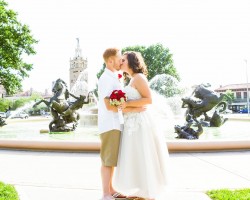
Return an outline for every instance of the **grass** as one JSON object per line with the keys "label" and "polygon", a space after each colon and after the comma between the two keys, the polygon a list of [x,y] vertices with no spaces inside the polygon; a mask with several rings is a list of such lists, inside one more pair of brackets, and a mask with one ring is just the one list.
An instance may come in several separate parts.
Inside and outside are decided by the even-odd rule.
{"label": "grass", "polygon": [[17,192],[13,185],[2,183],[4,182],[0,182],[0,200],[19,200],[19,197]]}
{"label": "grass", "polygon": [[250,189],[242,189],[232,190],[226,189],[223,189],[219,190],[212,190],[205,193],[213,200],[250,200]]}

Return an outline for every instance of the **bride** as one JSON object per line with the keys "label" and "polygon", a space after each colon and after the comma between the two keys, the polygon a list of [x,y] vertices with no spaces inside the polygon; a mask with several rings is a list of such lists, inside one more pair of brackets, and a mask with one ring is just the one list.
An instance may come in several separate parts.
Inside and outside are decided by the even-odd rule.
{"label": "bride", "polygon": [[149,108],[141,112],[126,112],[126,108],[137,107],[143,107],[152,104],[152,100],[151,93],[146,76],[147,74],[147,69],[140,52],[125,52],[123,56],[121,68],[123,72],[131,77],[130,83],[124,89],[127,96],[128,100],[119,107],[124,110],[124,128],[121,141],[117,168],[115,172],[114,185],[118,190],[131,197],[139,197],[154,200],[161,194],[166,187],[167,183],[167,167],[168,151],[163,133],[157,129],[157,125],[154,121]]}

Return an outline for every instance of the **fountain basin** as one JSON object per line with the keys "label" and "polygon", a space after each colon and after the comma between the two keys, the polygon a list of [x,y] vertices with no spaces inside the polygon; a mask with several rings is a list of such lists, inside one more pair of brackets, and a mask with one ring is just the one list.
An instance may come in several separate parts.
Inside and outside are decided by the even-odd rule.
{"label": "fountain basin", "polygon": [[[32,119],[7,121],[8,125],[1,128],[0,131],[0,148],[31,150],[54,151],[100,151],[100,141],[98,135],[98,131],[96,126],[82,126],[81,123],[75,132],[62,134],[50,134],[46,133],[40,134],[40,130],[48,127],[48,124],[51,119],[47,118],[36,118]],[[236,118],[231,117],[222,127],[216,128],[206,128],[205,132],[199,140],[175,139],[176,134],[174,133],[173,124],[178,123],[178,121],[169,122],[165,131],[167,131],[166,136],[166,144],[170,152],[207,151],[218,151],[239,150],[250,149],[250,137],[249,128],[250,118]],[[217,130],[221,130],[226,131],[223,133],[213,132]]]}

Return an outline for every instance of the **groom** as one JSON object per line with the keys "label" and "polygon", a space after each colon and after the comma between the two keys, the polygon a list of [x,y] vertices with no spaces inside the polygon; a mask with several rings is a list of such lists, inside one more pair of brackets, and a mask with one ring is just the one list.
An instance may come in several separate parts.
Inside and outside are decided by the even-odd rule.
{"label": "groom", "polygon": [[119,150],[120,138],[121,130],[116,107],[110,105],[109,97],[113,90],[118,90],[123,89],[118,77],[117,71],[119,71],[122,63],[121,54],[120,50],[116,48],[107,48],[103,54],[103,58],[105,62],[106,67],[98,82],[98,95],[99,99],[98,112],[98,126],[101,142],[100,155],[102,163],[101,168],[101,172],[103,195],[102,200],[125,199],[125,196],[117,192],[113,187],[112,181],[114,169],[117,165],[118,156]]}

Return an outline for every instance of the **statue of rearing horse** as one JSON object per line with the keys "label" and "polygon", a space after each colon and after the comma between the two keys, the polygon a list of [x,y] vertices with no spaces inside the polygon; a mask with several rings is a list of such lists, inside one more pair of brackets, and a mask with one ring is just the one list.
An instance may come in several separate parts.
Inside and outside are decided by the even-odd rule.
{"label": "statue of rearing horse", "polygon": [[[68,91],[66,83],[61,79],[57,79],[52,89],[53,94],[54,93],[53,97],[50,98],[49,101],[43,99],[34,104],[33,107],[37,106],[41,103],[45,103],[48,108],[49,106],[51,114],[53,118],[49,125],[49,128],[50,132],[66,132],[75,130],[76,127],[80,118],[80,117],[79,113],[75,111],[81,108],[82,108],[83,104],[85,104],[89,103],[89,95],[92,93],[90,92],[87,97],[85,96],[80,95],[80,97],[77,97],[72,94]],[[68,102],[69,96],[71,96],[77,100],[74,102]],[[71,126],[68,125],[71,124]]]}
{"label": "statue of rearing horse", "polygon": [[[192,95],[194,94],[195,99],[191,97],[182,98],[183,103],[182,106],[183,108],[187,108],[187,117],[190,118],[190,117],[196,121],[198,123],[197,118],[204,114],[205,118],[204,121],[209,121],[212,119],[206,113],[214,108],[219,112],[225,111],[227,107],[227,103],[222,99],[226,96],[229,97],[225,94],[221,94],[220,96],[216,93],[210,90],[203,84],[201,84],[196,87],[193,92]],[[217,109],[220,108],[219,110]],[[187,121],[189,120],[188,118]]]}

